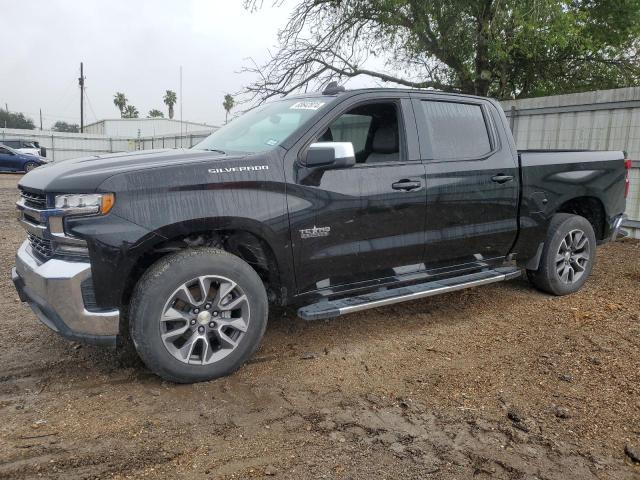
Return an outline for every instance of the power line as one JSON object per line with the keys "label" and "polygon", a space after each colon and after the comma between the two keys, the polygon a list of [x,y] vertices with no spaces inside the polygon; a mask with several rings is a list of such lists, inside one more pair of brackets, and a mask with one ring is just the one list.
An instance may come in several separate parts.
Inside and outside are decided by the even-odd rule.
{"label": "power line", "polygon": [[98,120],[91,103],[90,99],[86,90],[86,87],[85,90],[85,97],[90,110],[93,116],[95,121],[97,122]]}
{"label": "power line", "polygon": [[76,79],[74,79],[68,83],[63,91],[62,95],[59,97],[57,102],[51,110],[58,111],[58,107],[64,105],[60,110],[66,113],[68,110],[69,105],[74,96],[69,94],[75,92],[75,85]]}
{"label": "power line", "polygon": [[[65,119],[77,121],[79,117],[75,116],[71,116],[55,114],[50,114],[42,113],[42,117],[46,119]],[[17,111],[9,110],[9,113],[19,114],[20,113],[30,116],[37,117],[39,116],[39,113],[23,111]]]}

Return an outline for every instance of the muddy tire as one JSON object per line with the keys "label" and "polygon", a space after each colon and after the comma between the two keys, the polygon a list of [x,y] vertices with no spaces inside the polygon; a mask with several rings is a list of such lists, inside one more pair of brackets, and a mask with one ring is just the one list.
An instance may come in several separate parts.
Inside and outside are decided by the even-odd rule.
{"label": "muddy tire", "polygon": [[544,292],[559,296],[573,293],[580,289],[586,281],[593,267],[595,259],[596,240],[592,225],[583,217],[564,213],[555,215],[550,223],[538,270],[527,270],[528,278],[535,287]]}
{"label": "muddy tire", "polygon": [[149,369],[166,380],[178,383],[189,383],[210,380],[230,374],[248,360],[258,347],[266,327],[268,315],[268,303],[264,285],[255,271],[240,258],[222,250],[210,248],[193,248],[163,257],[148,269],[136,285],[130,307],[130,334],[139,356]]}

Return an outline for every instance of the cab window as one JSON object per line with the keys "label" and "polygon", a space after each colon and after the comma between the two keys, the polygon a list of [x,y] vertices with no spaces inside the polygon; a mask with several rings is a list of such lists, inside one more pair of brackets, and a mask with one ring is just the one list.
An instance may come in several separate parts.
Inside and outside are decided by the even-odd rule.
{"label": "cab window", "polygon": [[401,160],[400,133],[398,106],[392,102],[376,102],[358,106],[342,114],[319,136],[318,141],[352,142],[358,164],[370,164],[394,162]]}

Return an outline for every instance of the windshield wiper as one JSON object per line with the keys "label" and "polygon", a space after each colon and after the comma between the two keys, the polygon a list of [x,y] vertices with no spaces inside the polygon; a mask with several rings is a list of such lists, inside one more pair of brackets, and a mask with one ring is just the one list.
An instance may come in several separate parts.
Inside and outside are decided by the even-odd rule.
{"label": "windshield wiper", "polygon": [[219,149],[209,149],[207,148],[203,150],[214,152],[225,154],[227,153],[223,150]]}

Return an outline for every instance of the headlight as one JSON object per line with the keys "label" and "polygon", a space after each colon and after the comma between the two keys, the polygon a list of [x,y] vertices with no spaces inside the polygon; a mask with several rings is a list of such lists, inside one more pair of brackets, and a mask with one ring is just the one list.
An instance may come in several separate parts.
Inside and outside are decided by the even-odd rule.
{"label": "headlight", "polygon": [[112,193],[106,193],[102,194],[73,194],[57,195],[55,198],[55,208],[61,210],[66,214],[70,215],[79,214],[107,214],[112,208],[115,202],[115,195]]}

